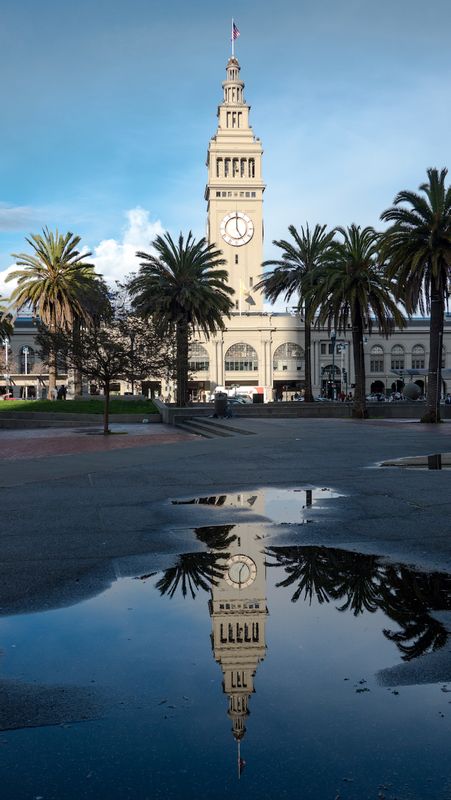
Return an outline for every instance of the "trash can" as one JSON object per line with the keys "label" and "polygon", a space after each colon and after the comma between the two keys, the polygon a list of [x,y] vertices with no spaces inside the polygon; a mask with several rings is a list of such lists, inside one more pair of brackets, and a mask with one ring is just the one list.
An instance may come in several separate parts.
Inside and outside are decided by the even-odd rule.
{"label": "trash can", "polygon": [[215,393],[214,406],[214,417],[225,417],[227,413],[227,408],[228,398],[226,394],[221,392]]}

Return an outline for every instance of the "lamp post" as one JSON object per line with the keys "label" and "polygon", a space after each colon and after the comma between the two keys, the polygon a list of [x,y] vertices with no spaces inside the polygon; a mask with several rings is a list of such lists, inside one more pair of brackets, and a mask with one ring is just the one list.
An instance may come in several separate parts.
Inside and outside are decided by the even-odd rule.
{"label": "lamp post", "polygon": [[9,372],[9,340],[10,339],[6,338],[2,341],[5,348],[5,369],[4,378],[6,383],[6,387],[7,395],[9,392],[9,383],[10,379]]}
{"label": "lamp post", "polygon": [[[24,346],[22,351],[24,356],[24,373],[26,377],[28,374],[28,362],[29,348],[26,346]],[[24,399],[28,399],[28,389],[27,385],[25,385],[24,390]]]}
{"label": "lamp post", "polygon": [[332,400],[336,400],[336,395],[335,372],[335,358],[336,336],[336,331],[332,330],[330,337],[332,345],[332,376],[333,374],[332,381]]}

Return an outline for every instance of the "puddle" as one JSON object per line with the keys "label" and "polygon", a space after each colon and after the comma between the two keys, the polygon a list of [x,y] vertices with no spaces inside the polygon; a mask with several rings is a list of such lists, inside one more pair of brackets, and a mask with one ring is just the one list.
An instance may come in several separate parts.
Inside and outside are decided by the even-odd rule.
{"label": "puddle", "polygon": [[244,492],[201,496],[199,497],[173,500],[172,505],[205,505],[218,508],[248,510],[277,524],[306,523],[312,521],[307,519],[306,515],[311,507],[322,508],[320,502],[344,496],[328,488],[308,487],[290,489],[265,488]]}
{"label": "puddle", "polygon": [[408,468],[427,469],[433,470],[450,469],[451,467],[451,452],[446,453],[442,453],[403,458],[382,462],[380,466],[384,467],[391,466]]}
{"label": "puddle", "polygon": [[[101,692],[105,707],[97,718],[79,722],[80,714],[57,718],[59,724],[0,733],[2,796],[16,800],[73,798],[118,800],[155,798],[207,800],[245,794],[247,800],[272,800],[276,797],[334,800],[449,798],[451,787],[449,744],[451,733],[451,575],[428,574],[369,555],[316,546],[284,547],[263,545],[261,524],[207,525],[194,530],[194,537],[206,547],[204,551],[180,554],[169,569],[119,580],[102,595],[69,608],[0,619],[1,679],[29,689],[31,683],[71,694],[77,686]],[[224,502],[235,503],[240,495],[227,495]]]}

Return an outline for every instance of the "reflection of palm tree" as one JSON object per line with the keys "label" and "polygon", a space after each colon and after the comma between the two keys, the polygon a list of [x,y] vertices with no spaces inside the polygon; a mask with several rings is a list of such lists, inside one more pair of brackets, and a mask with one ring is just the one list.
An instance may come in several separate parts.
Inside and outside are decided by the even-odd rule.
{"label": "reflection of palm tree", "polygon": [[372,613],[378,610],[380,603],[381,569],[376,556],[357,554],[344,551],[335,551],[335,561],[338,567],[338,574],[332,595],[336,599],[346,598],[344,604],[337,610],[342,611],[352,610],[356,617],[365,611]]}
{"label": "reflection of palm tree", "polygon": [[440,649],[446,644],[448,637],[448,633],[442,623],[430,616],[425,614],[402,624],[403,630],[399,631],[391,631],[387,629],[383,631],[386,638],[395,643],[402,654],[401,658],[406,661],[409,661],[428,652]]}
{"label": "reflection of palm tree", "polygon": [[266,565],[270,567],[282,566],[288,576],[275,585],[282,587],[297,586],[291,599],[294,603],[302,596],[311,603],[314,596],[319,603],[345,599],[338,611],[352,610],[356,617],[365,611],[373,613],[380,609],[400,627],[399,631],[384,630],[384,636],[396,644],[402,655],[403,660],[409,660],[444,646],[448,637],[445,627],[431,615],[430,610],[451,610],[451,576],[440,574],[427,574],[416,572],[407,567],[380,564],[379,557],[330,548],[309,546],[310,547],[269,548],[266,553],[276,560]]}
{"label": "reflection of palm tree", "polygon": [[444,626],[430,614],[430,610],[451,610],[451,576],[438,574],[426,574],[415,572],[406,567],[390,567],[386,568],[386,578],[382,587],[383,595],[383,606],[385,613],[399,625],[400,631],[383,630],[385,636],[396,643],[402,654],[402,658],[407,661],[425,653],[439,649],[446,643],[448,634]]}
{"label": "reflection of palm tree", "polygon": [[202,542],[211,550],[223,550],[229,547],[237,538],[235,534],[230,536],[230,532],[236,526],[232,525],[221,525],[217,526],[205,526],[195,529],[196,537]]}
{"label": "reflection of palm tree", "polygon": [[217,585],[217,579],[222,578],[225,566],[221,561],[229,556],[226,554],[218,554],[206,552],[180,554],[174,566],[165,570],[156,585],[162,596],[166,594],[172,598],[179,587],[184,598],[189,591],[193,600],[199,590],[210,591],[211,585]]}
{"label": "reflection of palm tree", "polygon": [[292,602],[297,602],[301,596],[311,604],[314,595],[319,603],[329,602],[329,598],[334,588],[334,582],[332,572],[330,568],[330,552],[326,548],[314,547],[293,547],[289,548],[277,547],[267,549],[267,554],[275,558],[275,563],[267,563],[268,568],[280,566],[284,567],[288,577],[278,583],[276,587],[288,587],[297,583],[297,587],[291,599]]}

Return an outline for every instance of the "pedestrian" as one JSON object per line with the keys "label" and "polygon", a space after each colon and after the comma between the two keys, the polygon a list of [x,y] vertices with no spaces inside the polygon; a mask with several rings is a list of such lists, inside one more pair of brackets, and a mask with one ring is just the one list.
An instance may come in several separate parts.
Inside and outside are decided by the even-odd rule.
{"label": "pedestrian", "polygon": [[62,385],[58,388],[57,393],[57,399],[62,401],[64,393],[64,388]]}

